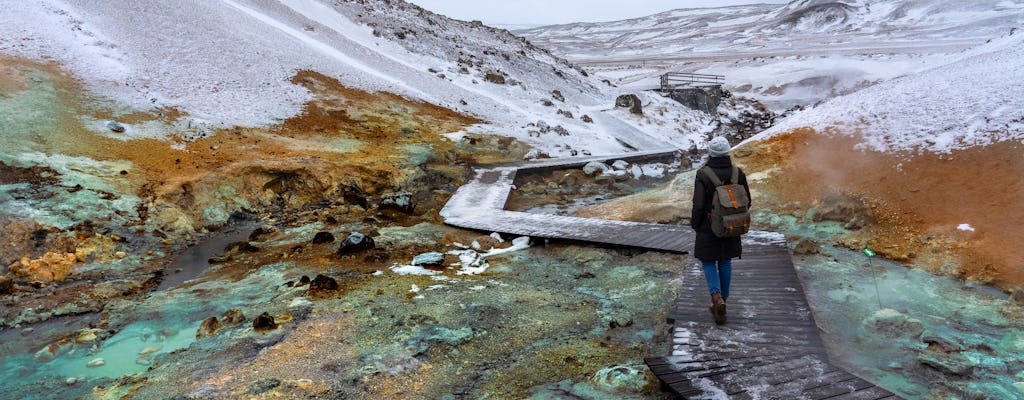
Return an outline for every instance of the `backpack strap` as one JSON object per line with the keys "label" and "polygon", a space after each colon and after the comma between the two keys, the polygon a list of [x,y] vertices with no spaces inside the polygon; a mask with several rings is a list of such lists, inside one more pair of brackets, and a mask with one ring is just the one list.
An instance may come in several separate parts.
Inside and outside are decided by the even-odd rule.
{"label": "backpack strap", "polygon": [[709,178],[715,187],[723,185],[721,181],[712,169],[712,168],[706,166],[701,169],[701,172],[705,174],[705,176]]}
{"label": "backpack strap", "polygon": [[733,185],[739,184],[738,179],[739,181],[739,168],[734,165],[732,168],[730,184],[735,184]]}

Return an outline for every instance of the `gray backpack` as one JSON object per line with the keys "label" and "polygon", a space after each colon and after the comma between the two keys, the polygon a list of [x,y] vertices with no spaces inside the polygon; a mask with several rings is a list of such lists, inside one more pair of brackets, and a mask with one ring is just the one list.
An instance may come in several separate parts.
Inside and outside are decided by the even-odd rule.
{"label": "gray backpack", "polygon": [[751,219],[749,210],[750,200],[747,192],[744,187],[738,183],[739,177],[739,169],[733,165],[730,181],[725,185],[710,167],[700,169],[711,181],[716,186],[712,199],[709,215],[712,231],[716,236],[724,238],[739,236],[748,232]]}

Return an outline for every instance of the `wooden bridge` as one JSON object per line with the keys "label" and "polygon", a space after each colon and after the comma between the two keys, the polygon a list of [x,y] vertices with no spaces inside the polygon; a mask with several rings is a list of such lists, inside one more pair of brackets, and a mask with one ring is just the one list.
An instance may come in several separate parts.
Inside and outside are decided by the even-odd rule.
{"label": "wooden bridge", "polygon": [[665,91],[669,91],[687,87],[712,86],[721,86],[724,82],[724,75],[702,74],[690,73],[668,72],[660,76],[660,90]]}
{"label": "wooden bridge", "polygon": [[[830,363],[783,237],[779,233],[753,232],[744,238],[744,258],[735,260],[727,324],[720,326],[714,324],[707,309],[709,295],[700,267],[694,262],[684,262],[684,289],[668,319],[674,326],[672,355],[646,358],[645,362],[666,387],[685,398],[788,399],[897,399],[894,394],[846,372]],[[656,151],[607,156],[536,161],[492,166],[475,170],[473,179],[458,190],[440,212],[446,223],[465,228],[537,237],[577,240],[681,253],[689,253],[695,236],[689,227],[534,214],[504,210],[517,171],[578,168],[591,161],[623,160],[638,161],[674,156],[675,151]]]}

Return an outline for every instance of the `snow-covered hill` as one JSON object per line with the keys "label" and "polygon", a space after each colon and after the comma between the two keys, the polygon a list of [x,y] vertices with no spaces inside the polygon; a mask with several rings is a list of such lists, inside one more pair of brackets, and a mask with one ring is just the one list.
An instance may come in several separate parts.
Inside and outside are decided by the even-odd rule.
{"label": "snow-covered hill", "polygon": [[983,44],[988,40],[1006,35],[1011,27],[1020,26],[1024,20],[1024,1],[994,0],[967,2],[944,0],[884,1],[850,1],[796,0],[784,5],[755,5],[708,9],[681,9],[636,19],[603,23],[582,23],[543,27],[518,31],[532,42],[572,61],[586,66],[592,72],[624,87],[655,87],[658,76],[666,71],[698,72],[726,75],[727,87],[738,93],[764,101],[780,111],[793,106],[813,104],[827,98],[851,92],[876,82],[928,69],[945,63],[947,55]]}
{"label": "snow-covered hill", "polygon": [[[339,80],[343,85],[370,91],[387,91],[476,116],[487,123],[476,130],[519,138],[554,156],[581,151],[601,153],[666,146],[666,141],[684,147],[690,140],[674,126],[654,131],[634,127],[642,121],[612,109],[615,93],[564,61],[506,31],[447,18],[401,1],[324,2],[313,0],[230,0],[186,3],[145,0],[102,2],[67,0],[0,1],[4,10],[0,32],[0,53],[59,62],[98,94],[139,109],[170,107],[188,114],[192,126],[224,127],[273,124],[298,113],[311,94],[289,80],[300,70],[313,70]],[[530,135],[539,121],[551,127],[562,126],[569,135]],[[149,137],[155,134],[136,126],[135,133]],[[581,122],[581,115],[589,115],[595,122]]]}

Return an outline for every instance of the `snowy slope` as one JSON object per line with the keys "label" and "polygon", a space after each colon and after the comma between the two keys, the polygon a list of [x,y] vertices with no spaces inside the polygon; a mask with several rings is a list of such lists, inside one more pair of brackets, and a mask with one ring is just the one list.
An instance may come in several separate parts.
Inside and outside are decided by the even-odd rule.
{"label": "snowy slope", "polygon": [[831,130],[843,134],[858,133],[864,137],[863,148],[878,151],[924,151],[941,153],[1006,141],[1024,141],[1024,33],[1019,30],[1012,34],[954,57],[950,63],[919,73],[884,82],[849,95],[835,98],[819,106],[796,113],[751,140],[759,140],[800,127]]}
{"label": "snowy slope", "polygon": [[949,55],[983,44],[988,40],[1005,35],[1012,27],[1024,25],[1024,0],[989,0],[969,2],[947,0],[875,1],[851,0],[795,0],[785,5],[756,5],[709,9],[681,9],[636,19],[602,23],[583,23],[543,27],[518,31],[532,42],[587,67],[590,72],[626,88],[649,88],[658,86],[658,76],[667,71],[693,72],[726,75],[726,87],[738,94],[765,102],[779,112],[794,106],[805,106],[854,91],[877,82],[926,70],[946,63]]}
{"label": "snowy slope", "polygon": [[[477,116],[487,123],[474,129],[521,138],[551,155],[565,155],[584,150],[594,154],[620,152],[631,148],[659,148],[677,142],[678,127],[649,131],[637,130],[631,116],[610,111],[617,93],[553,55],[506,31],[443,17],[401,1],[234,0],[175,2],[152,0],[101,2],[81,0],[0,0],[0,53],[58,61],[99,94],[136,108],[173,107],[185,112],[193,122],[214,127],[268,125],[297,114],[311,95],[289,81],[298,70],[315,70],[354,88],[387,91]],[[529,132],[540,121],[552,127],[562,126],[570,135],[531,136]],[[505,78],[505,84],[485,81],[487,73]],[[546,107],[556,89],[565,99]],[[579,120],[587,112],[595,123]],[[572,114],[573,119],[557,113],[559,108]],[[679,110],[675,116],[682,119],[690,111]]]}

